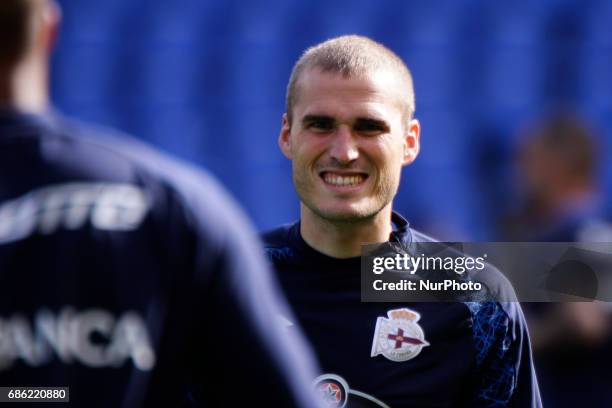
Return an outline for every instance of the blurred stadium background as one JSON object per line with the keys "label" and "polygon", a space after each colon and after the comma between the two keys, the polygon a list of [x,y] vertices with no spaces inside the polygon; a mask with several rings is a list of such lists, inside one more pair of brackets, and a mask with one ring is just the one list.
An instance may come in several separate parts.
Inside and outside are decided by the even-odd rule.
{"label": "blurred stadium background", "polygon": [[[204,167],[219,177],[242,203],[259,228],[268,228],[297,218],[298,202],[292,188],[289,163],[278,151],[276,140],[284,107],[285,86],[294,61],[306,47],[333,36],[351,33],[365,34],[389,46],[407,61],[416,80],[417,115],[423,126],[421,156],[413,166],[405,170],[396,206],[415,226],[447,239],[496,240],[496,221],[515,204],[512,161],[521,129],[544,114],[559,109],[575,112],[595,129],[606,157],[610,157],[612,121],[612,1],[550,0],[527,2],[473,0],[433,1],[309,1],[281,0],[262,2],[187,0],[60,0],[65,19],[53,65],[53,96],[57,109],[83,119],[119,128]],[[612,193],[612,167],[607,162],[600,172],[606,198]]]}

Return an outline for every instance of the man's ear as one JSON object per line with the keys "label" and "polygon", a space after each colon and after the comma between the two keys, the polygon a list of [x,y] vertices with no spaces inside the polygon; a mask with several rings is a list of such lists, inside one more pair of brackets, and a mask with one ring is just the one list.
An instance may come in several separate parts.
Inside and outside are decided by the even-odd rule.
{"label": "man's ear", "polygon": [[62,12],[58,3],[54,0],[49,0],[44,6],[42,12],[42,23],[44,28],[41,33],[41,43],[47,55],[51,53],[57,41],[61,24],[62,16]]}
{"label": "man's ear", "polygon": [[408,124],[406,133],[404,141],[404,149],[403,166],[408,165],[412,163],[416,158],[420,150],[420,122],[416,119],[411,119]]}
{"label": "man's ear", "polygon": [[282,119],[282,125],[279,136],[278,143],[280,148],[282,152],[288,159],[292,160],[293,158],[291,146],[291,127],[286,113],[284,113]]}

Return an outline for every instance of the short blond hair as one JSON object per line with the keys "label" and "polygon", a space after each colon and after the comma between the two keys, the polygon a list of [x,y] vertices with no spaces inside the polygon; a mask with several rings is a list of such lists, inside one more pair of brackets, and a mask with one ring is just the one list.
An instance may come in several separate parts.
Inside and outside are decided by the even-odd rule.
{"label": "short blond hair", "polygon": [[415,109],[415,100],[412,76],[407,66],[398,55],[383,45],[367,37],[356,35],[347,35],[331,39],[309,48],[304,52],[294,66],[288,83],[286,98],[286,111],[290,124],[292,117],[292,110],[296,103],[298,96],[298,83],[303,74],[307,71],[316,68],[323,72],[340,73],[346,78],[365,75],[382,70],[386,70],[394,74],[403,85],[407,93],[405,109],[407,118],[411,117]]}

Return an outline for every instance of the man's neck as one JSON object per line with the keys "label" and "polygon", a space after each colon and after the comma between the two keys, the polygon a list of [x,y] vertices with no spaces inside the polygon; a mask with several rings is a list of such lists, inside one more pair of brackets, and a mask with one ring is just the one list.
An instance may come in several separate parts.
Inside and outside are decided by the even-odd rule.
{"label": "man's neck", "polygon": [[309,246],[326,255],[336,258],[349,258],[361,255],[361,245],[368,243],[379,243],[388,241],[392,231],[391,216],[391,203],[374,216],[365,220],[349,222],[339,222],[327,220],[320,217],[303,204],[301,204],[301,220],[300,233]]}
{"label": "man's neck", "polygon": [[597,187],[591,184],[579,182],[581,183],[571,183],[553,194],[552,193],[541,211],[547,218],[551,218],[553,221],[559,218],[563,218],[569,214],[574,214],[587,209],[591,206],[595,205],[597,198]]}
{"label": "man's neck", "polygon": [[43,112],[47,109],[48,105],[47,75],[46,68],[39,63],[22,63],[15,67],[8,68],[0,67],[0,106],[24,112],[33,113],[39,113]]}

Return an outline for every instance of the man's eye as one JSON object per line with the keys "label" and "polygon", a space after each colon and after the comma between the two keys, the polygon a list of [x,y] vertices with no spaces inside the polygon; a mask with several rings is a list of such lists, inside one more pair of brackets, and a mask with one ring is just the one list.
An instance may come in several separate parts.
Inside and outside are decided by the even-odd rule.
{"label": "man's eye", "polygon": [[330,121],[313,121],[315,122],[311,122],[308,126],[308,128],[315,131],[324,132],[333,130],[333,123]]}
{"label": "man's eye", "polygon": [[386,131],[386,127],[380,124],[372,123],[360,123],[362,124],[357,124],[355,127],[355,131],[359,133],[371,135],[378,134],[382,133]]}

